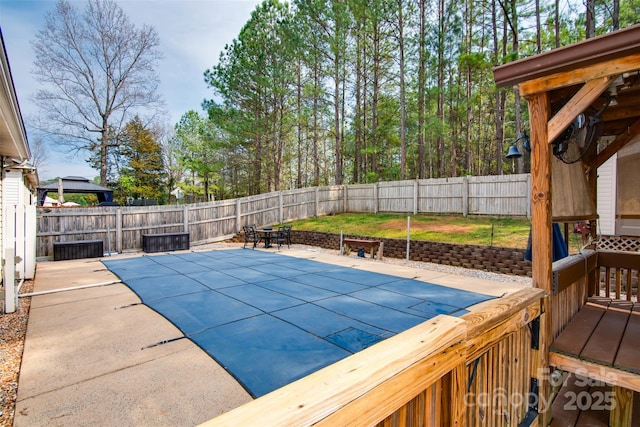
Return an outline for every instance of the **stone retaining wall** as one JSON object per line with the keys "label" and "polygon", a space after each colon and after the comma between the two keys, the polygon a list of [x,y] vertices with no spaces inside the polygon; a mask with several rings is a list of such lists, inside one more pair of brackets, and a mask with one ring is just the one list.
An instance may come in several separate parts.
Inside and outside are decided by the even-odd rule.
{"label": "stone retaining wall", "polygon": [[[500,273],[532,277],[531,262],[524,260],[525,249],[519,249],[473,245],[465,245],[424,241],[410,241],[410,261],[428,262]],[[339,250],[340,235],[336,234],[296,230],[292,230],[291,237],[293,243],[320,247],[328,249]],[[384,242],[384,257],[406,259],[406,240],[400,239],[375,239]],[[344,235],[344,238],[365,239],[373,239],[371,237],[352,235]],[[233,240],[242,242],[244,236],[240,235]]]}

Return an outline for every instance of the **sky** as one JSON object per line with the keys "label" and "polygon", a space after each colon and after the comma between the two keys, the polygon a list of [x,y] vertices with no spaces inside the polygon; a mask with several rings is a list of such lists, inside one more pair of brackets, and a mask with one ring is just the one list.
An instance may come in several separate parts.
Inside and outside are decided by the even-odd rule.
{"label": "sky", "polygon": [[[165,100],[171,126],[178,122],[181,116],[189,110],[201,111],[202,100],[212,98],[213,93],[206,85],[203,78],[204,71],[217,63],[221,51],[236,38],[260,0],[116,0],[137,28],[145,24],[155,27],[160,39],[160,48],[164,56],[157,69],[160,80],[159,92]],[[54,9],[56,0],[0,0],[0,25],[21,110],[29,138],[36,133],[30,130],[30,119],[36,115],[37,109],[31,100],[39,85],[32,75],[34,55],[31,45],[36,33],[43,27],[45,13]],[[87,165],[84,154],[75,156],[47,147],[48,157],[44,166],[38,170],[39,178],[43,180],[60,176],[81,176],[91,179],[100,173]],[[69,0],[74,6],[84,9],[85,0]]]}

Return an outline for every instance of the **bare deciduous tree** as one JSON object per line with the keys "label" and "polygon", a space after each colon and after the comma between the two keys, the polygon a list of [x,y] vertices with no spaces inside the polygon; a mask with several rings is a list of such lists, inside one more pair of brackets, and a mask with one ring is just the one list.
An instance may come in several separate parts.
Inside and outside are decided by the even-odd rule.
{"label": "bare deciduous tree", "polygon": [[32,138],[30,138],[29,143],[32,155],[30,161],[31,165],[33,165],[41,174],[46,168],[48,163],[47,160],[49,156],[48,151],[43,139],[40,135],[37,135]]}
{"label": "bare deciduous tree", "polygon": [[159,39],[155,30],[147,25],[138,30],[117,4],[112,0],[89,0],[82,13],[65,0],[59,0],[54,11],[47,13],[44,28],[39,32],[32,44],[36,55],[34,74],[45,87],[35,94],[35,102],[40,107],[45,131],[58,137],[59,142],[69,146],[72,151],[85,150],[90,152],[92,160],[99,166],[101,184],[106,185],[110,149],[118,144],[118,135],[128,120],[142,109],[156,110],[163,105],[157,93],[158,79],[155,69],[161,55],[158,49]]}

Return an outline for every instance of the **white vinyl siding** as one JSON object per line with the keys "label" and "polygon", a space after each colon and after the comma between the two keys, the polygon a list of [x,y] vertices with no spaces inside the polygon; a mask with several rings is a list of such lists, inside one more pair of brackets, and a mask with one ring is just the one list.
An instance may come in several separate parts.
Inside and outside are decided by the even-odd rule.
{"label": "white vinyl siding", "polygon": [[599,232],[604,235],[615,235],[616,183],[617,155],[614,155],[598,168],[597,173],[598,177],[597,184],[597,203],[599,219]]}

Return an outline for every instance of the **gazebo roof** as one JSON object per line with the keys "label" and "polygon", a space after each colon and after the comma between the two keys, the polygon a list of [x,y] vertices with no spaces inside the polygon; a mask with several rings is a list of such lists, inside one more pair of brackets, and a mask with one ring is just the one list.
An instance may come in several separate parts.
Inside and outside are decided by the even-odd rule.
{"label": "gazebo roof", "polygon": [[578,114],[590,108],[597,111],[610,102],[602,114],[603,127],[601,136],[610,138],[613,142],[599,152],[592,166],[599,167],[610,157],[628,143],[639,139],[640,129],[640,25],[635,25],[630,27],[503,65],[494,69],[495,82],[499,86],[518,85],[520,94],[528,98],[539,93],[548,93],[552,111],[560,110],[549,120],[548,138],[551,142],[566,129]]}
{"label": "gazebo roof", "polygon": [[[97,195],[99,202],[111,202],[113,198],[113,190],[109,188],[98,185],[91,182],[87,178],[75,176],[69,176],[61,178],[63,192],[68,193],[92,193]],[[48,192],[57,192],[59,181],[56,182],[38,187],[38,197],[39,205],[42,206]]]}
{"label": "gazebo roof", "polygon": [[[62,177],[63,191],[71,193],[84,193],[107,192],[111,192],[114,190],[93,183],[87,178],[75,176]],[[58,189],[58,181],[50,184],[44,185],[39,187],[40,190],[57,191]]]}

